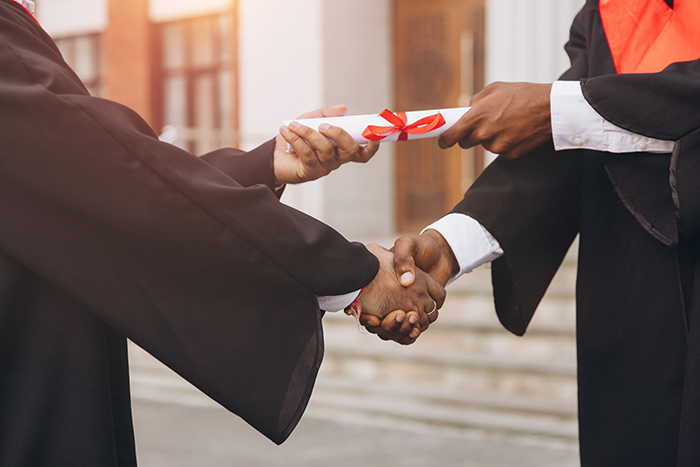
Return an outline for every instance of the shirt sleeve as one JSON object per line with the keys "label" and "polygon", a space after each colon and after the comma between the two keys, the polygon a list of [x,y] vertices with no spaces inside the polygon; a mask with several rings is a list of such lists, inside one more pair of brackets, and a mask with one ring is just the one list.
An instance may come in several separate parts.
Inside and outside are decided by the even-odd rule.
{"label": "shirt sleeve", "polygon": [[451,213],[440,219],[423,230],[433,229],[439,232],[445,239],[451,248],[459,264],[460,270],[449,279],[448,284],[453,282],[462,275],[471,271],[479,266],[493,261],[505,254],[497,241],[478,221],[467,215],[456,213]]}
{"label": "shirt sleeve", "polygon": [[357,290],[350,293],[336,296],[321,296],[317,297],[320,309],[329,312],[335,312],[343,310],[353,302],[358,296],[361,290]]}
{"label": "shirt sleeve", "polygon": [[[484,264],[494,261],[504,254],[498,242],[485,227],[471,217],[463,214],[451,213],[425,228],[421,233],[429,229],[433,229],[439,232],[445,239],[454,253],[461,269],[448,280],[448,285],[464,274]],[[319,296],[318,299],[320,308],[325,311],[339,311],[350,305],[359,294],[359,290],[348,294],[336,296]]]}
{"label": "shirt sleeve", "polygon": [[583,95],[579,81],[558,81],[553,84],[550,96],[552,132],[555,150],[559,151],[571,149],[587,149],[613,153],[643,152],[650,153],[669,153],[673,151],[675,141],[665,141],[646,137],[623,129],[606,120],[592,108]]}

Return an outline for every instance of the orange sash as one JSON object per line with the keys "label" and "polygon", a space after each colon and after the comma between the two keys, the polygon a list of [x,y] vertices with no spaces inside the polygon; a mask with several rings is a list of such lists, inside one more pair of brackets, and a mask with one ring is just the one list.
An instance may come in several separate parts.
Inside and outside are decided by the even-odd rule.
{"label": "orange sash", "polygon": [[700,58],[700,0],[675,0],[673,10],[662,0],[600,0],[599,7],[602,22],[615,65],[617,73],[648,73],[659,72],[671,63],[694,60]]}

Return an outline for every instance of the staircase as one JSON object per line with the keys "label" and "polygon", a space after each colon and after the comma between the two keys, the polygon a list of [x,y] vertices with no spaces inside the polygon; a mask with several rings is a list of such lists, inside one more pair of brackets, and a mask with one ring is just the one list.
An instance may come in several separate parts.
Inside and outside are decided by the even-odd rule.
{"label": "staircase", "polygon": [[[326,354],[307,415],[328,418],[358,419],[365,422],[397,424],[435,429],[494,434],[575,445],[577,439],[575,319],[574,287],[576,267],[575,253],[566,259],[538,310],[526,335],[518,338],[504,330],[498,321],[494,310],[489,270],[483,267],[461,278],[448,288],[448,297],[439,318],[415,344],[407,347],[379,340],[376,336],[360,334],[353,319],[339,313],[324,316]],[[215,404],[133,344],[130,349],[133,397],[197,405]]]}

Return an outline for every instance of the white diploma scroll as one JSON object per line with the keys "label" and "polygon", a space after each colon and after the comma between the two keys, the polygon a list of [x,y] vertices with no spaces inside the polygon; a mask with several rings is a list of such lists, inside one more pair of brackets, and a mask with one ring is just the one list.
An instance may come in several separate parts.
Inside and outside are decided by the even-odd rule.
{"label": "white diploma scroll", "polygon": [[[451,127],[468,111],[470,107],[454,108],[405,112],[407,131],[402,131],[399,125],[395,125],[378,114],[322,118],[289,120],[283,122],[286,126],[295,121],[317,131],[319,126],[324,123],[341,128],[348,132],[358,144],[365,144],[370,141],[362,135],[369,126],[388,128],[385,132],[380,133],[380,142],[392,142],[399,141],[402,136],[408,140],[438,137]],[[445,123],[438,128],[421,134],[410,134],[410,127],[420,120],[438,115],[438,112],[444,119]],[[392,126],[395,132],[385,137],[381,137],[381,135],[392,131]]]}

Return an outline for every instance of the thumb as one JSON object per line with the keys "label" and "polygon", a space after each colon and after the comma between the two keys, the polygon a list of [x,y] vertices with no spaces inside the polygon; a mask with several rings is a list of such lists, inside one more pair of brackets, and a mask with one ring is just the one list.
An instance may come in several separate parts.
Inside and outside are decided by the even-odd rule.
{"label": "thumb", "polygon": [[394,267],[397,278],[403,287],[408,287],[414,283],[416,275],[415,268],[415,262],[414,258],[417,248],[416,240],[412,237],[406,236],[397,239],[393,248],[394,256]]}

